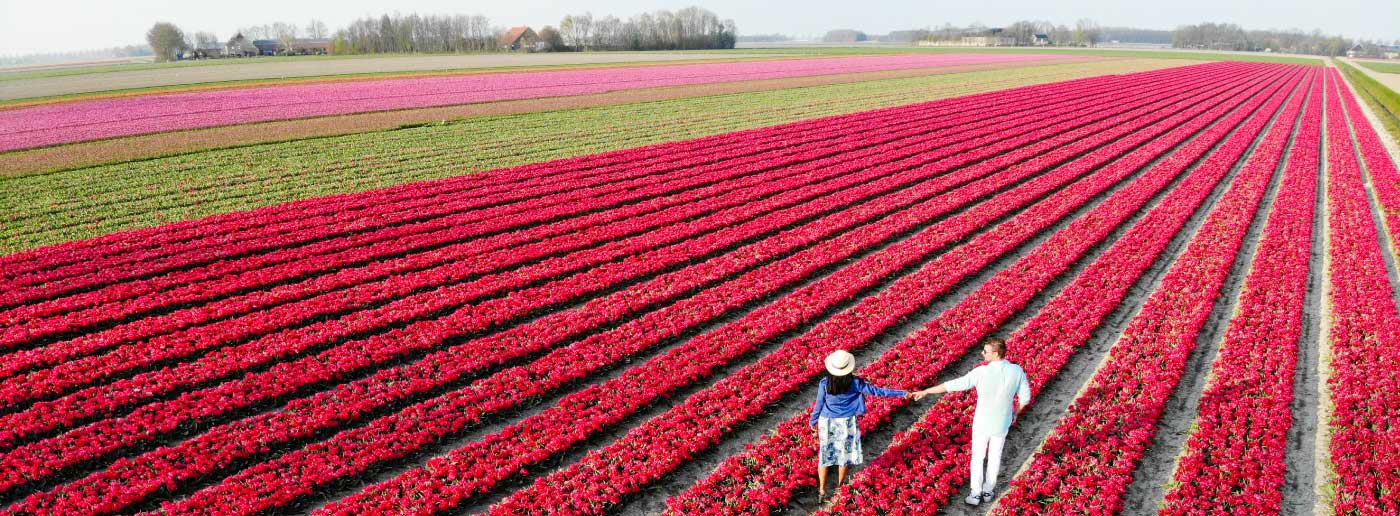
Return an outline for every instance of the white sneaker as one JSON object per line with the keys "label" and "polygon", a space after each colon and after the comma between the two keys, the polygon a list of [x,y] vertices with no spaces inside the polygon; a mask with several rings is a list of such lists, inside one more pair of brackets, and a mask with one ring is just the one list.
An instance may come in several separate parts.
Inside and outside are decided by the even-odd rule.
{"label": "white sneaker", "polygon": [[965,503],[972,506],[977,506],[981,503],[982,497],[980,493],[973,493],[965,499]]}

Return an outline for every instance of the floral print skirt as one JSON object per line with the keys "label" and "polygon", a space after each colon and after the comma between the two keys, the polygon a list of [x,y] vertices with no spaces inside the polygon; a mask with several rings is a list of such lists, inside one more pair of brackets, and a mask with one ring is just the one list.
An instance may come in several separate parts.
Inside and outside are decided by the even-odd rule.
{"label": "floral print skirt", "polygon": [[837,418],[819,417],[817,426],[819,438],[819,467],[856,465],[863,463],[863,454],[861,442],[861,436],[856,416]]}

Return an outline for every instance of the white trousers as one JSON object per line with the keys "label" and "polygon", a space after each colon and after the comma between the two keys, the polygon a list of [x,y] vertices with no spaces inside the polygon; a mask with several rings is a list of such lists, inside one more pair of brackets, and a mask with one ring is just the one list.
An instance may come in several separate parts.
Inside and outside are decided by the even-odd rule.
{"label": "white trousers", "polygon": [[[999,473],[1000,465],[1006,434],[994,435],[974,431],[972,435],[971,485],[972,493],[990,492],[994,490]],[[984,480],[984,460],[987,461],[985,471],[986,475]]]}

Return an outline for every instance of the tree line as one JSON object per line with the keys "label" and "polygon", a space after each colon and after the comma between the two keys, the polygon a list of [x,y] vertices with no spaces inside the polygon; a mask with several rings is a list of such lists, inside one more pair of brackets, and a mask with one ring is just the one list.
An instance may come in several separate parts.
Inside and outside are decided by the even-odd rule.
{"label": "tree line", "polygon": [[1035,35],[1040,34],[1046,35],[1053,44],[1059,46],[1093,46],[1104,41],[1105,30],[1092,19],[1084,18],[1076,21],[1073,27],[1042,20],[1018,20],[1004,27],[994,28],[978,23],[967,26],[958,26],[947,24],[937,28],[928,30],[926,39],[932,41],[956,41],[965,36],[993,34],[997,36],[1013,38],[1017,46],[1029,46],[1035,44]]}
{"label": "tree line", "polygon": [[992,35],[1014,39],[1017,46],[1034,46],[1038,34],[1046,35],[1053,46],[1093,46],[1106,42],[1164,45],[1186,49],[1260,51],[1335,56],[1343,55],[1358,45],[1361,55],[1379,56],[1386,47],[1400,47],[1400,41],[1355,40],[1336,35],[1327,35],[1318,30],[1307,32],[1299,30],[1247,30],[1235,24],[1221,23],[1206,23],[1180,26],[1173,30],[1147,29],[1128,27],[1103,27],[1090,18],[1079,19],[1071,26],[1040,20],[1018,20],[1004,27],[989,27],[979,23],[963,26],[948,24],[935,28],[892,31],[885,35],[870,35],[855,29],[839,29],[828,31],[821,41],[835,43],[853,43],[867,41],[910,43],[921,41],[957,41],[964,37]]}
{"label": "tree line", "polygon": [[[504,28],[492,25],[490,18],[479,14],[429,15],[395,13],[360,18],[331,33],[322,21],[314,20],[303,26],[285,22],[243,27],[236,32],[249,40],[277,40],[284,50],[300,38],[329,40],[331,54],[490,52],[501,50],[498,40],[506,32]],[[565,15],[557,27],[544,26],[537,33],[545,51],[609,50],[667,50],[733,48],[738,36],[733,20],[720,18],[709,10],[693,6],[674,11],[660,10],[638,14],[624,20],[611,15],[596,17],[591,13]],[[221,47],[225,42],[212,32],[199,31],[188,33],[168,22],[159,22],[147,32],[147,41],[159,61],[175,60],[186,50]]]}
{"label": "tree line", "polygon": [[564,16],[557,29],[548,26],[542,29],[540,36],[552,50],[676,50],[733,48],[737,39],[737,29],[732,19],[721,20],[715,13],[703,8],[692,6],[673,12],[664,9],[636,15],[624,20],[611,15],[596,18],[590,13]]}
{"label": "tree line", "polygon": [[[1327,35],[1318,30],[1307,32],[1300,30],[1247,30],[1235,24],[1223,23],[1202,23],[1178,27],[1173,33],[1172,46],[1177,48],[1242,51],[1262,51],[1331,56],[1341,56],[1357,44],[1374,49],[1387,43],[1373,40],[1355,40],[1337,35]],[[1400,45],[1400,41],[1396,41],[1392,44]]]}
{"label": "tree line", "polygon": [[503,32],[501,28],[492,27],[488,18],[482,15],[400,15],[368,17],[355,20],[344,29],[335,32],[331,37],[332,54],[412,53],[447,53],[491,51],[497,49],[497,40]]}

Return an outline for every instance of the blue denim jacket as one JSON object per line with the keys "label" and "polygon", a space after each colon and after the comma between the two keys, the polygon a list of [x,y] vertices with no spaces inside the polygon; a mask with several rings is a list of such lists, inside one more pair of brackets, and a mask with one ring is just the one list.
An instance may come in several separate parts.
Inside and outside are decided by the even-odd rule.
{"label": "blue denim jacket", "polygon": [[906,390],[886,389],[871,385],[858,378],[853,379],[852,388],[843,394],[827,394],[828,379],[823,378],[819,384],[816,402],[811,414],[809,425],[816,425],[820,417],[837,418],[854,416],[866,413],[864,396],[869,395],[891,397],[905,396]]}

